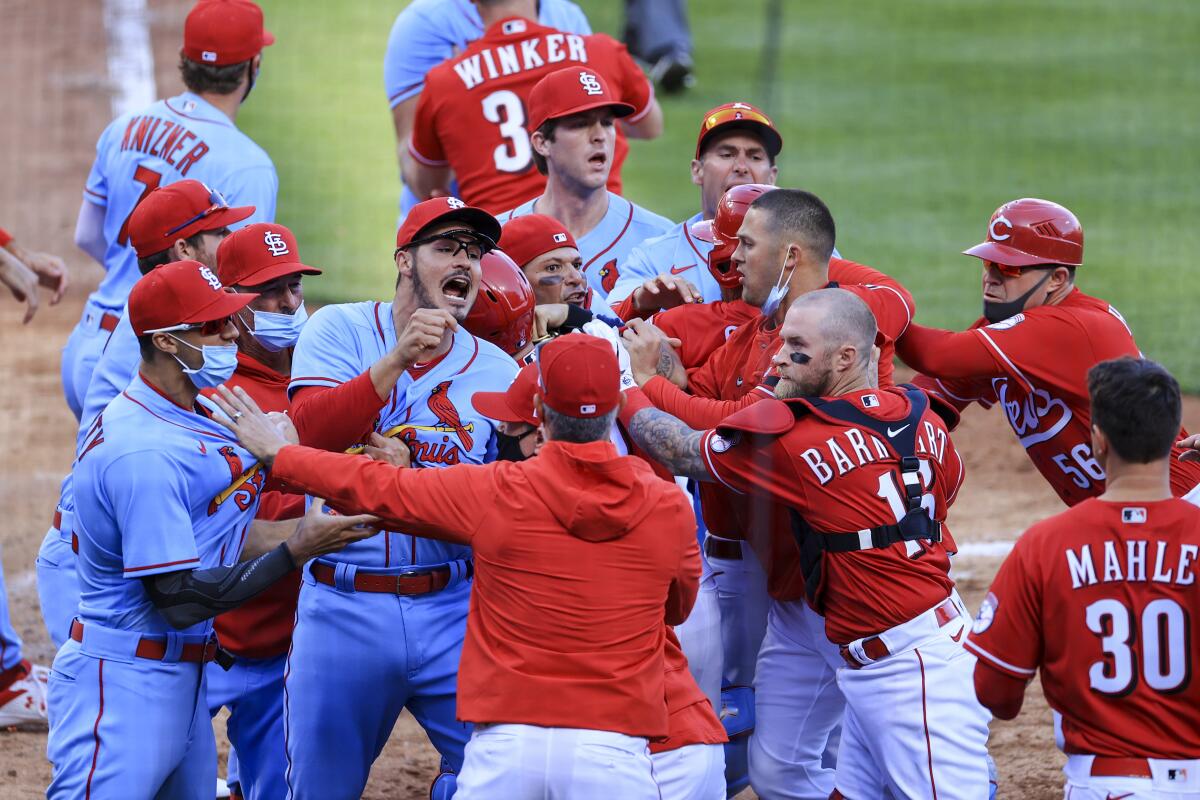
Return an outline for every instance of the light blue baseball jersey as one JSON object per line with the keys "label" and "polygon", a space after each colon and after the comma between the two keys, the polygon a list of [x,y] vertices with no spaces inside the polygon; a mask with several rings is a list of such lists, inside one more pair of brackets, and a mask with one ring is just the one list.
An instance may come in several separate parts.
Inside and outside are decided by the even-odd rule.
{"label": "light blue baseball jersey", "polygon": [[254,205],[256,212],[233,228],[274,219],[278,181],[273,163],[263,149],[238,129],[222,111],[191,92],[155,102],[143,111],[118,117],[108,125],[97,142],[95,158],[84,193],[84,199],[106,208],[103,229],[107,247],[105,262],[106,276],[90,298],[111,311],[124,307],[129,291],[140,276],[126,226],[130,214],[142,197],[157,187],[186,178],[198,180],[221,192],[231,205]]}
{"label": "light blue baseball jersey", "polygon": [[[410,448],[413,468],[444,467],[462,463],[481,464],[495,459],[495,422],[476,411],[470,400],[476,391],[507,391],[518,370],[514,360],[491,343],[477,338],[460,325],[454,336],[452,348],[418,378],[407,372],[396,384],[374,425],[377,432],[402,439]],[[392,319],[392,303],[364,302],[326,306],[317,311],[304,326],[294,351],[290,393],[303,386],[333,387],[355,378],[395,347],[397,336]],[[435,565],[470,556],[470,548],[395,532],[383,532],[323,558],[373,568],[394,568],[412,565]]]}
{"label": "light blue baseball jersey", "polygon": [[92,421],[130,382],[136,376],[142,356],[126,310],[121,314],[120,319],[108,340],[94,370],[85,397],[78,438],[82,438]]}
{"label": "light blue baseball jersey", "polygon": [[[139,578],[184,569],[205,569],[237,563],[267,475],[249,452],[241,448],[225,428],[203,415],[181,408],[138,376],[93,422],[78,452],[73,473],[76,505],[75,528],[79,544],[77,567],[81,592],[79,616],[83,622],[159,636],[173,630],[150,600]],[[209,619],[179,633],[207,635],[213,628]]]}
{"label": "light blue baseball jersey", "polygon": [[[598,225],[582,237],[575,237],[583,262],[582,270],[593,293],[594,302],[591,310],[602,309],[604,313],[612,313],[606,307],[608,295],[618,280],[618,265],[633,248],[647,239],[665,234],[672,226],[670,220],[645,209],[618,195],[608,191],[608,210]],[[503,225],[515,217],[538,212],[537,203],[539,198],[535,198],[497,217]]]}
{"label": "light blue baseball jersey", "polygon": [[[391,30],[384,59],[384,79],[390,108],[418,95],[424,87],[425,76],[429,70],[460,52],[469,44],[484,35],[484,27],[477,9],[471,0],[413,0],[397,17]],[[591,34],[591,29],[584,12],[574,3],[567,0],[540,0],[538,20],[541,24],[570,33]]]}
{"label": "light blue baseball jersey", "polygon": [[702,213],[698,213],[687,220],[674,226],[664,234],[647,239],[632,249],[617,266],[619,276],[608,298],[608,303],[613,306],[623,301],[646,281],[660,274],[670,273],[690,282],[699,289],[705,302],[720,300],[720,287],[709,271],[707,265],[707,257],[713,245],[691,235],[689,227],[702,219]]}

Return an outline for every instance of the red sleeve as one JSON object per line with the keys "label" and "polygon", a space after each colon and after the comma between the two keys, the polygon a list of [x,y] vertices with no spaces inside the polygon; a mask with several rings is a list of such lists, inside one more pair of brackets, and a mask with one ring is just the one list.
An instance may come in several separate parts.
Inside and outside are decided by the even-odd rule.
{"label": "red sleeve", "polygon": [[449,162],[437,134],[436,123],[436,98],[442,95],[433,89],[427,80],[426,90],[421,93],[415,113],[411,135],[408,145],[409,152],[417,161],[428,166],[446,166]]}
{"label": "red sleeve", "polygon": [[634,318],[645,319],[654,313],[646,314],[638,311],[634,305],[633,294],[637,291],[636,288],[634,293],[630,293],[625,299],[618,304],[612,307],[613,311],[620,320],[626,322]]}
{"label": "red sleeve", "polygon": [[642,387],[644,393],[656,407],[676,417],[692,428],[698,430],[714,427],[730,415],[769,396],[764,390],[756,388],[738,400],[716,400],[689,394],[681,390],[668,380],[656,375]]}
{"label": "red sleeve", "polygon": [[[684,544],[677,573],[669,586],[664,618],[667,625],[680,625],[687,619],[693,607],[697,595],[701,571],[698,541],[694,533],[694,522],[688,527],[691,531]],[[685,507],[682,514],[690,518],[693,513],[690,507]]]}
{"label": "red sleeve", "polygon": [[256,519],[276,521],[295,519],[303,516],[305,512],[305,496],[301,494],[285,493],[281,491],[264,491],[256,515]]}
{"label": "red sleeve", "polygon": [[604,77],[619,86],[618,94],[621,100],[633,106],[635,113],[624,120],[628,123],[636,123],[642,119],[649,110],[654,96],[653,86],[629,54],[626,46],[607,37],[614,48],[615,74]]}
{"label": "red sleeve", "polygon": [[1025,680],[1017,679],[998,669],[985,660],[979,659],[974,670],[974,685],[977,699],[999,719],[1009,720],[1017,716],[1023,703],[1025,689],[1027,684]]}
{"label": "red sleeve", "polygon": [[[386,527],[446,541],[469,544],[475,532],[490,512],[493,481],[490,467],[463,465],[441,469],[400,468],[362,456],[327,452],[303,446],[289,446],[281,449],[271,470],[277,479],[294,490],[326,498],[330,506],[345,513],[367,513],[377,515]],[[471,503],[460,502],[465,497],[473,498]]]}
{"label": "red sleeve", "polygon": [[892,287],[857,284],[847,284],[840,287],[854,294],[864,301],[872,312],[876,320],[879,334],[892,342],[903,336],[912,321],[912,309],[909,302],[902,293]]}
{"label": "red sleeve", "polygon": [[990,408],[993,403],[989,382],[964,379],[934,378],[923,374],[918,374],[910,382],[923,390],[928,394],[937,396],[954,407],[960,413],[976,401],[985,408]]}
{"label": "red sleeve", "polygon": [[757,316],[757,309],[753,309],[753,313],[745,313],[749,307],[739,304],[718,301],[709,303],[682,305],[656,313],[649,320],[669,336],[680,340],[679,356],[686,369],[698,368],[723,344],[734,329]]}
{"label": "red sleeve", "polygon": [[1001,566],[991,587],[981,606],[965,646],[990,667],[1012,678],[1028,680],[1035,676],[1043,652],[1042,597],[1034,545],[1038,537],[1036,528],[1024,534]]}
{"label": "red sleeve", "polygon": [[6,247],[12,241],[14,237],[7,231],[0,226],[0,247]]}
{"label": "red sleeve", "polygon": [[301,444],[324,450],[341,451],[361,441],[370,433],[376,417],[387,400],[378,397],[368,369],[354,379],[335,387],[301,386],[292,395],[291,417],[298,433]]}
{"label": "red sleeve", "polygon": [[926,327],[913,323],[896,343],[897,353],[906,364],[919,372],[940,378],[968,378],[997,377],[1005,375],[1006,371],[999,368],[995,359],[980,337],[976,330],[956,332]]}

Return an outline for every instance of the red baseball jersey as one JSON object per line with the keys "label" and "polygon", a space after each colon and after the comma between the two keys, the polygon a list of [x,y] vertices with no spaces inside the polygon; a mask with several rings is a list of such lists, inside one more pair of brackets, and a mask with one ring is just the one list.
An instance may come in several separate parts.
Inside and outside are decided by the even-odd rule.
{"label": "red baseball jersey", "polygon": [[[800,399],[785,402],[766,399],[705,433],[701,445],[707,468],[714,478],[735,492],[761,496],[798,511],[815,531],[853,536],[862,529],[897,523],[905,512],[899,462],[901,456],[885,438],[871,428],[843,421]],[[949,559],[944,543],[898,542],[884,548],[825,554],[817,603],[826,620],[826,633],[831,642],[842,644],[887,630],[937,605],[950,594]],[[964,469],[942,418],[928,408],[916,422],[915,455],[919,458],[923,508],[941,523],[963,480]],[[903,389],[864,389],[840,396],[866,415],[885,423],[903,421],[913,408]],[[792,404],[808,406],[783,434],[769,435],[746,431],[781,429],[793,415]]]}
{"label": "red baseball jersey", "polygon": [[[239,608],[220,615],[214,620],[215,630],[222,645],[240,657],[260,659],[274,657],[286,653],[290,645],[300,585],[300,573],[297,569]],[[287,390],[289,378],[240,353],[237,370],[228,382],[229,387],[242,387],[264,411],[280,411],[288,409]],[[285,494],[279,491],[265,491],[255,518],[270,520],[296,519],[304,514],[304,496],[297,494]]]}
{"label": "red baseball jersey", "polygon": [[738,327],[762,315],[759,309],[746,303],[739,298],[731,301],[717,301],[700,304],[687,304],[656,313],[648,320],[670,337],[679,339],[681,344],[677,351],[683,366],[687,369],[698,368],[720,347]]}
{"label": "red baseball jersey", "polygon": [[1141,503],[1089,499],[1025,531],[1001,567],[965,645],[986,665],[1010,677],[1029,681],[1039,669],[1047,702],[1061,714],[1065,752],[1106,756],[1188,759],[1200,758],[1200,684],[1193,675],[1200,660],[1200,632],[1192,621],[1200,602],[1197,561],[1200,550],[1200,509],[1180,499]]}
{"label": "red baseball jersey", "polygon": [[[909,365],[929,375],[917,383],[962,408],[974,401],[986,407],[999,403],[1016,436],[1040,473],[1069,507],[1105,491],[1105,472],[1091,452],[1090,405],[1086,372],[1099,361],[1141,354],[1122,315],[1107,302],[1074,290],[1058,305],[1034,308],[992,325],[981,319],[969,332],[951,333],[912,326],[916,337],[902,341],[901,354]],[[1172,461],[1172,492],[1181,496],[1200,482],[1200,463]]]}
{"label": "red baseball jersey", "polygon": [[[527,105],[532,88],[549,73],[576,64],[590,67],[603,76],[616,96],[636,109],[628,121],[636,121],[649,111],[653,98],[653,87],[621,43],[604,34],[582,35],[566,33],[516,16],[495,23],[461,54],[430,70],[416,108],[409,151],[421,164],[452,167],[459,185],[459,195],[470,204],[498,215],[542,194],[546,178],[535,169],[528,130]],[[629,147],[618,125],[616,149],[608,186],[615,193],[621,193],[620,168]]]}

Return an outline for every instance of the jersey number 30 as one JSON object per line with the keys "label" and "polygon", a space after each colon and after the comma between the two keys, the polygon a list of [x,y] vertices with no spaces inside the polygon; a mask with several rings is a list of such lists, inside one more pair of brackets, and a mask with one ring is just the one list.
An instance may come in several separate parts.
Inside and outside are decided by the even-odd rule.
{"label": "jersey number 30", "polygon": [[497,125],[503,142],[495,148],[493,155],[496,169],[501,172],[510,173],[518,173],[526,171],[532,163],[532,148],[526,128],[526,112],[521,100],[514,92],[507,90],[499,90],[488,95],[482,102],[482,109],[485,119]]}
{"label": "jersey number 30", "polygon": [[1147,603],[1140,616],[1140,634],[1133,611],[1116,599],[1100,599],[1086,607],[1086,624],[1091,631],[1100,637],[1104,658],[1092,664],[1089,670],[1089,683],[1093,690],[1106,695],[1121,696],[1128,694],[1136,685],[1139,672],[1131,642],[1140,639],[1142,664],[1140,671],[1148,687],[1161,693],[1172,693],[1182,690],[1190,679],[1190,621],[1187,613],[1174,599],[1158,598]]}

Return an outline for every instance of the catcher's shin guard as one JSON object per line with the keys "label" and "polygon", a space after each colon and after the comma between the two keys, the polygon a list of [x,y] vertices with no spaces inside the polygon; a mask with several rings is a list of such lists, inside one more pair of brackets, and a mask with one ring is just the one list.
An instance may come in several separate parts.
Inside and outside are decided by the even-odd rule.
{"label": "catcher's shin guard", "polygon": [[720,718],[730,740],[724,745],[725,759],[725,774],[728,799],[732,798],[749,785],[748,752],[749,739],[755,727],[754,698],[754,689],[748,686],[727,686],[722,689],[721,696],[722,703]]}

